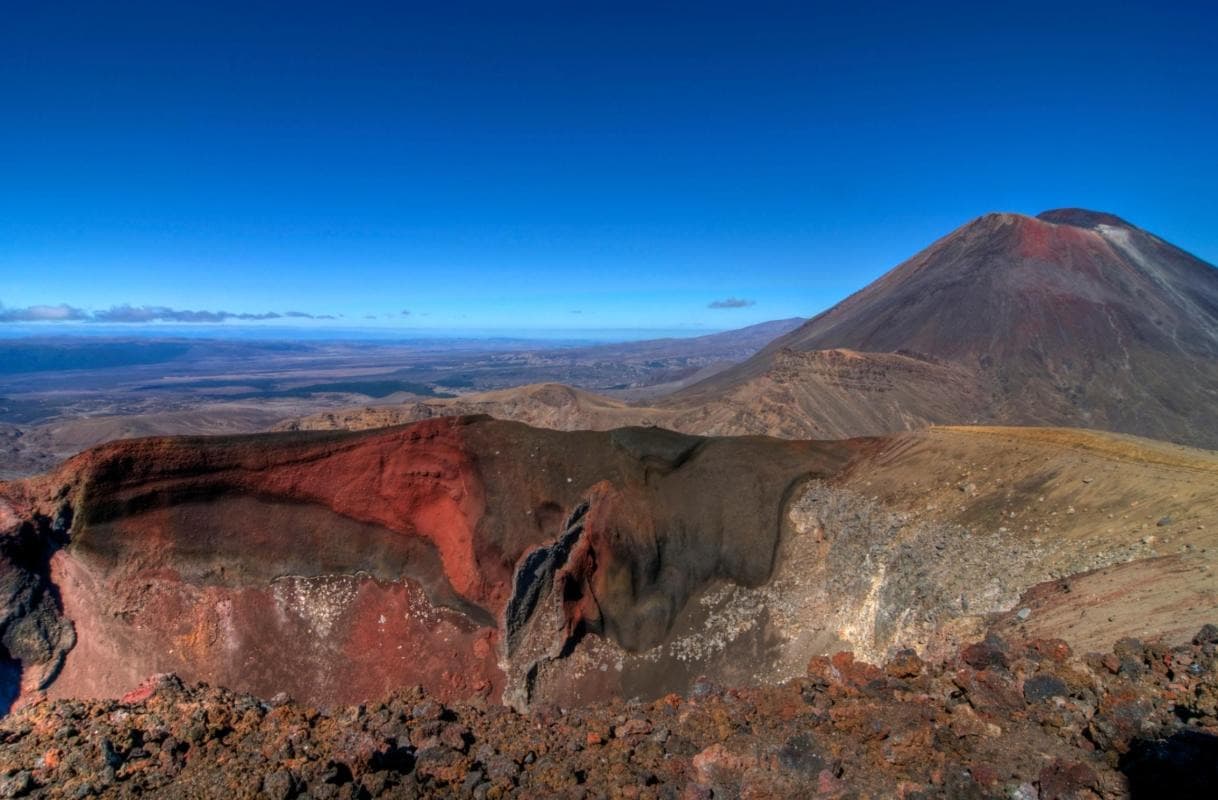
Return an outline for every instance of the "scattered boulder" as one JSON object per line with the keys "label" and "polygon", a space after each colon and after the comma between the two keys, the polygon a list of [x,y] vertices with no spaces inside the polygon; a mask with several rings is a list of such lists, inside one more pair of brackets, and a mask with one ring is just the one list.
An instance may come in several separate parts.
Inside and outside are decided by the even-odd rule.
{"label": "scattered boulder", "polygon": [[1068,689],[1065,682],[1057,676],[1049,673],[1039,673],[1024,681],[1023,692],[1024,696],[1028,703],[1038,703],[1056,697],[1064,697],[1068,695]]}
{"label": "scattered boulder", "polygon": [[961,651],[961,657],[964,662],[975,669],[1006,668],[1008,664],[1008,647],[1005,641],[995,633],[990,633],[983,641],[968,645]]}
{"label": "scattered boulder", "polygon": [[1056,759],[1041,771],[1039,778],[1041,800],[1073,800],[1080,797],[1082,792],[1099,789],[1099,780],[1094,770],[1085,763]]}
{"label": "scattered boulder", "polygon": [[913,649],[901,649],[884,666],[885,675],[895,678],[912,678],[918,676],[924,668],[924,662]]}

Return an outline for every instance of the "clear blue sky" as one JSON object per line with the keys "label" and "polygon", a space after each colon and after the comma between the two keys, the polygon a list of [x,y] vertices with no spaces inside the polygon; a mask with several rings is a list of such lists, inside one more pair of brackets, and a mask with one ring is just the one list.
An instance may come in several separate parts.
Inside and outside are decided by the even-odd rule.
{"label": "clear blue sky", "polygon": [[64,303],[89,312],[124,304],[254,314],[292,310],[387,326],[479,328],[725,328],[822,310],[964,221],[992,209],[1031,213],[1066,204],[1112,211],[1215,263],[1218,258],[1218,18],[1214,3],[831,4],[801,3],[309,3],[61,2],[5,2],[0,32],[0,299],[7,310]]}

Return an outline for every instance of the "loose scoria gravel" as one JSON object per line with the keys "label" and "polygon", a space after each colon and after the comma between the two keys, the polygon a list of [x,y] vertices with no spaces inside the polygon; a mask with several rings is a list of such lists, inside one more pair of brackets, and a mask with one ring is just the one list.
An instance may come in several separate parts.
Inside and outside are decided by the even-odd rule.
{"label": "loose scoria gravel", "polygon": [[1189,645],[1173,647],[1126,638],[1111,653],[1075,656],[1061,640],[1009,644],[992,635],[944,664],[926,664],[907,650],[880,667],[854,661],[849,652],[811,660],[806,677],[768,688],[727,689],[699,681],[688,697],[668,696],[652,703],[617,702],[564,711],[541,707],[523,715],[497,705],[443,705],[416,689],[400,691],[383,702],[323,713],[281,697],[266,701],[205,686],[186,687],[174,676],[157,676],[120,701],[41,701],[0,720],[0,797],[408,798],[412,797],[729,798],[1089,798],[1208,796],[1218,784],[1218,627],[1206,625]]}

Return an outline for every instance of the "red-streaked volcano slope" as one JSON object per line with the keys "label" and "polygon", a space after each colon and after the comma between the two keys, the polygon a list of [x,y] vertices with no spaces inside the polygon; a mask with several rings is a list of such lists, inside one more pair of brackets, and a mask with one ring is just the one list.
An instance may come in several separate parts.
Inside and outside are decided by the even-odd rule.
{"label": "red-streaked volcano slope", "polygon": [[[702,430],[763,429],[771,418],[806,435],[861,435],[937,423],[1053,424],[1106,429],[1218,449],[1218,269],[1111,214],[1064,208],[1032,217],[1015,214],[987,214],[944,237],[859,292],[777,340],[749,360],[673,396],[668,406],[702,411]],[[809,358],[805,377],[800,355],[847,349],[856,355],[855,372],[868,378],[846,382],[824,377],[821,362]],[[921,382],[887,368],[873,354],[904,354],[924,361],[926,374]],[[839,396],[839,386],[866,412],[853,418]],[[947,365],[956,372],[935,378]],[[865,373],[856,365],[875,360]]]}

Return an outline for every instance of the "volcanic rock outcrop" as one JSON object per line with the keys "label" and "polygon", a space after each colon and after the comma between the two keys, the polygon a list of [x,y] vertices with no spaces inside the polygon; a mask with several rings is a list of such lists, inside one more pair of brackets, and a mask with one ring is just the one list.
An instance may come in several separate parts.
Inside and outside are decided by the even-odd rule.
{"label": "volcanic rock outcrop", "polygon": [[[778,543],[786,495],[795,483],[839,469],[849,449],[840,445],[699,439],[654,429],[565,434],[485,419],[446,419],[365,434],[146,440],[110,444],[76,457],[47,477],[3,487],[5,581],[18,587],[3,616],[8,669],[22,668],[21,693],[85,696],[115,694],[151,672],[170,671],[267,694],[283,691],[324,702],[354,701],[405,683],[421,683],[440,696],[499,695],[504,687],[499,622],[514,592],[529,592],[528,580],[512,577],[523,556],[554,538],[569,510],[588,503],[590,528],[564,566],[564,599],[571,604],[568,637],[595,631],[632,650],[657,645],[690,595],[713,578],[755,585],[768,577]],[[68,519],[58,552],[42,519]]]}

